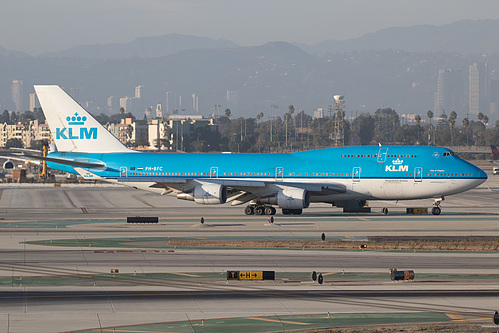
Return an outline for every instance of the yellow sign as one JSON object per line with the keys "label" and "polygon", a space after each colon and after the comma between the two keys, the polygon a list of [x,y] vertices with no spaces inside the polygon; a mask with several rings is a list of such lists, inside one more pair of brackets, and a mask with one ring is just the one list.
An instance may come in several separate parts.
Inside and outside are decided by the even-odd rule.
{"label": "yellow sign", "polygon": [[239,271],[239,280],[262,280],[263,278],[263,271]]}
{"label": "yellow sign", "polygon": [[275,271],[227,271],[227,280],[275,280]]}

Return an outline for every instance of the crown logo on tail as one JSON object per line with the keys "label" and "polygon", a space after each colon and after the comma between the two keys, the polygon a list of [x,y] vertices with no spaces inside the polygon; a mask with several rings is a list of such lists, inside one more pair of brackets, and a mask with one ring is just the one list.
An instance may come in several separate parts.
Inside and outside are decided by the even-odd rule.
{"label": "crown logo on tail", "polygon": [[76,111],[75,114],[72,116],[67,116],[66,119],[68,121],[68,125],[84,125],[84,123],[87,119],[87,117],[85,116],[80,116]]}

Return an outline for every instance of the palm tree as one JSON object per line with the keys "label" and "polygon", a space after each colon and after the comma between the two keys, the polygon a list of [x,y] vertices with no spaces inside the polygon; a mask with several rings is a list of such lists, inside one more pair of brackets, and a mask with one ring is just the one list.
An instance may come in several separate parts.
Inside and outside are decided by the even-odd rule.
{"label": "palm tree", "polygon": [[428,110],[427,113],[427,117],[428,117],[430,121],[430,125],[429,136],[428,145],[432,144],[431,143],[432,135],[432,130],[433,128],[432,123],[432,119],[434,115],[434,113],[430,110]]}
{"label": "palm tree", "polygon": [[125,144],[129,147],[133,146],[132,141],[132,136],[134,129],[132,125],[130,124],[129,124],[126,129],[126,139],[127,137],[126,143],[128,144]]}
{"label": "palm tree", "polygon": [[455,111],[452,111],[449,116],[448,120],[450,128],[451,134],[451,145],[454,146],[454,128],[457,117],[457,115]]}
{"label": "palm tree", "polygon": [[466,130],[466,139],[467,139],[466,143],[467,147],[469,144],[468,140],[469,128],[470,123],[468,118],[464,118],[462,121],[462,123]]}
{"label": "palm tree", "polygon": [[418,128],[417,132],[418,138],[418,144],[420,140],[420,124],[422,119],[420,115],[416,115],[415,118],[415,120],[417,124]]}
{"label": "palm tree", "polygon": [[394,113],[391,118],[391,120],[393,127],[393,139],[391,140],[395,141],[395,128],[397,124],[399,121],[399,117],[397,113]]}

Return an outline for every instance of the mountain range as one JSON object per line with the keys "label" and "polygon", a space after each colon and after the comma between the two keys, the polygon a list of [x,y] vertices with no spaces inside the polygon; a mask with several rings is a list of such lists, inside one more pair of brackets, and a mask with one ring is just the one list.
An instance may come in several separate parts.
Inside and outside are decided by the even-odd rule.
{"label": "mountain range", "polygon": [[[372,112],[381,107],[391,107],[402,113],[426,114],[433,106],[439,68],[461,69],[465,73],[470,63],[488,61],[491,74],[499,67],[499,37],[493,33],[499,30],[499,20],[481,20],[477,21],[461,21],[440,27],[428,26],[389,28],[354,39],[343,41],[328,40],[314,45],[308,45],[274,42],[259,46],[239,46],[231,41],[175,34],[140,38],[128,43],[79,46],[63,51],[48,53],[34,57],[0,47],[0,109],[13,109],[10,84],[12,80],[23,80],[26,97],[31,92],[33,84],[58,84],[75,92],[73,96],[93,113],[107,112],[106,101],[109,96],[123,97],[134,95],[134,87],[144,85],[144,100],[140,107],[131,111],[143,118],[144,107],[166,102],[165,92],[170,91],[182,98],[182,107],[186,113],[193,112],[192,95],[199,99],[199,113],[208,115],[214,104],[232,108],[234,116],[253,116],[261,112],[270,117],[270,105],[279,105],[278,114],[282,115],[290,104],[309,113],[315,108],[327,108],[334,94],[345,95],[347,112]],[[228,90],[237,92],[237,102],[230,106],[226,100]]]}

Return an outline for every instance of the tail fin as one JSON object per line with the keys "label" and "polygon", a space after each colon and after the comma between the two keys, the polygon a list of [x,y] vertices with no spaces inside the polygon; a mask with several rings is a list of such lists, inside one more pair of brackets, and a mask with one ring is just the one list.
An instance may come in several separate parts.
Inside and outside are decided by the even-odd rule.
{"label": "tail fin", "polygon": [[493,157],[494,162],[495,161],[499,160],[499,152],[498,148],[494,145],[491,145],[491,149]]}
{"label": "tail fin", "polygon": [[58,151],[67,152],[128,152],[132,151],[125,146],[75,101],[57,85],[38,85],[34,87],[49,126],[52,134],[53,139]]}

